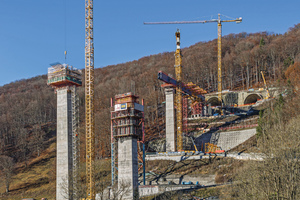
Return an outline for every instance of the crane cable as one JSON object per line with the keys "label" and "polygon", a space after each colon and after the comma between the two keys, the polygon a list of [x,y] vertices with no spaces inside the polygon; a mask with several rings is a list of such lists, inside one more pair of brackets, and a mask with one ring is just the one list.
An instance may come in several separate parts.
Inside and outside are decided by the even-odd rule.
{"label": "crane cable", "polygon": [[67,57],[67,0],[64,0],[64,48],[65,52],[64,50],[65,59],[65,63],[66,63]]}

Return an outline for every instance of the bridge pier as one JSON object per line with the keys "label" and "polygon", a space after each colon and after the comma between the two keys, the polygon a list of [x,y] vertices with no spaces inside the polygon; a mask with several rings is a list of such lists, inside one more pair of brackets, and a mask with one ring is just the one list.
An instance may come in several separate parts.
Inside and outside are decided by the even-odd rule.
{"label": "bridge pier", "polygon": [[175,116],[174,99],[175,89],[172,85],[168,84],[165,84],[161,86],[164,87],[165,91],[166,99],[166,151],[169,152],[174,152],[176,151],[175,134]]}

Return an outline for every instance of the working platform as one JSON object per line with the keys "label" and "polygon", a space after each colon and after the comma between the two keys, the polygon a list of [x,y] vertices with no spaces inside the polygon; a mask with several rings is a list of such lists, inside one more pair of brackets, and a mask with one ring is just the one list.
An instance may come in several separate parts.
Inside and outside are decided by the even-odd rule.
{"label": "working platform", "polygon": [[52,86],[53,87],[61,87],[74,85],[79,86],[83,85],[82,84],[82,71],[66,64],[54,63],[56,64],[52,64],[51,67],[48,68],[48,79],[47,84]]}

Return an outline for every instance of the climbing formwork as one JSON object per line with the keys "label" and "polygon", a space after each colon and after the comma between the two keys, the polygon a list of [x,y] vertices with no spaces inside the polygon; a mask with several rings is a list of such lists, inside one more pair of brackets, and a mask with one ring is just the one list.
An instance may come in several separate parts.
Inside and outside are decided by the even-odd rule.
{"label": "climbing formwork", "polygon": [[113,129],[113,136],[116,137],[132,136],[136,137],[140,139],[142,136],[142,130],[141,121],[143,117],[143,105],[139,104],[138,100],[138,96],[133,95],[131,92],[125,94],[117,95],[115,96],[115,100],[114,111],[112,111]]}
{"label": "climbing formwork", "polygon": [[136,196],[135,192],[137,191],[138,183],[138,141],[143,141],[143,131],[144,105],[139,104],[138,97],[130,92],[129,93],[121,94],[115,96],[115,102],[111,101],[111,130],[112,144],[111,149],[112,153],[111,157],[112,161],[112,185],[118,182],[118,188],[125,186],[121,184],[128,184],[128,188],[131,188],[125,193],[126,198],[132,199]]}
{"label": "climbing formwork", "polygon": [[65,86],[73,86],[73,85],[77,86],[81,86],[82,84],[82,71],[66,64],[55,63],[50,65],[52,66],[48,68],[48,80],[47,84],[50,85],[55,88],[59,88]]}

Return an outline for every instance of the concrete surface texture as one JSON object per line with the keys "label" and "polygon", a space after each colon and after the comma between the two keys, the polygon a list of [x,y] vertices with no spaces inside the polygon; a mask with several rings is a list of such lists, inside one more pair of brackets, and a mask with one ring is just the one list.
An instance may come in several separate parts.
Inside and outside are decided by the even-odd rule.
{"label": "concrete surface texture", "polygon": [[172,151],[173,153],[176,149],[175,144],[175,118],[174,99],[174,90],[176,90],[172,87],[165,87],[166,103],[166,151],[168,152]]}
{"label": "concrete surface texture", "polygon": [[196,144],[198,149],[201,149],[202,144],[204,148],[204,143],[211,143],[215,144],[220,147],[221,147],[222,150],[229,150],[235,147],[244,142],[256,134],[256,129],[246,129],[248,130],[234,131],[222,132],[218,132],[210,133],[212,132],[205,133],[198,137],[195,141]]}
{"label": "concrete surface texture", "polygon": [[65,88],[63,89],[57,89],[57,152],[56,185],[56,199],[61,200],[69,199],[70,191],[66,188],[71,188],[72,182],[69,178],[72,174],[72,109],[71,92],[67,91],[69,90]]}
{"label": "concrete surface texture", "polygon": [[127,137],[120,137],[118,140],[118,189],[122,196],[122,199],[137,199],[139,198],[138,191],[138,166],[137,145],[137,140],[135,137],[129,136]]}

